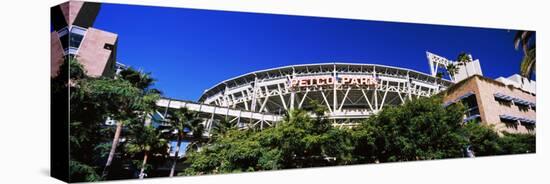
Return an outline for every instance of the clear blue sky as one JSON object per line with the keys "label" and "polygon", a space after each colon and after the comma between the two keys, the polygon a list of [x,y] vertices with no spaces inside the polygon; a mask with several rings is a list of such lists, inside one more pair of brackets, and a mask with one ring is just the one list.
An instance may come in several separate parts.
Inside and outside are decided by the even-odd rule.
{"label": "clear blue sky", "polygon": [[116,4],[103,4],[95,23],[94,27],[119,34],[117,61],[151,73],[157,80],[155,87],[163,91],[166,96],[179,99],[197,100],[204,90],[226,79],[257,70],[293,64],[328,62],[372,63],[403,67],[429,73],[425,50],[454,60],[461,51],[470,52],[475,59],[479,59],[485,76],[493,78],[518,73],[522,52],[514,50],[513,44],[514,30],[507,30],[427,25],[340,19],[249,13],[158,7],[122,5]]}

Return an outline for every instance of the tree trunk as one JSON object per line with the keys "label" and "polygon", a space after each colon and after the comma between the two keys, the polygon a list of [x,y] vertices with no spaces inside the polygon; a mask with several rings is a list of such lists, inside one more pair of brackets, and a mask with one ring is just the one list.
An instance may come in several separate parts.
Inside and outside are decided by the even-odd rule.
{"label": "tree trunk", "polygon": [[[145,172],[144,174],[146,164],[148,157],[149,151],[144,151],[144,156],[142,165],[139,176],[139,179],[143,179]],[[144,115],[144,126],[146,127],[150,126],[151,122],[151,119],[146,116],[148,115]]]}
{"label": "tree trunk", "polygon": [[141,170],[139,175],[139,179],[143,179],[144,177],[144,172],[146,164],[148,157],[148,153],[150,152],[146,151],[145,151],[142,165]]}
{"label": "tree trunk", "polygon": [[115,135],[114,135],[112,144],[110,152],[106,163],[102,174],[102,177],[105,178],[107,177],[111,164],[114,157],[115,151],[116,153],[116,148],[119,142],[120,135],[122,130],[122,123],[121,121],[117,121]]}
{"label": "tree trunk", "polygon": [[178,132],[178,138],[176,147],[175,152],[176,150],[172,165],[169,177],[173,177],[174,176],[175,168],[177,164],[178,157],[179,151],[181,145],[182,137],[182,132]]}

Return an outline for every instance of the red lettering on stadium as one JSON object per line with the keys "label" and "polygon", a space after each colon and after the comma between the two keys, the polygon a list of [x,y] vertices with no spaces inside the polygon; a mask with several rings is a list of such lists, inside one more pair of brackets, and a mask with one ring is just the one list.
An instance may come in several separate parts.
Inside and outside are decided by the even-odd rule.
{"label": "red lettering on stadium", "polygon": [[297,87],[321,86],[327,86],[334,85],[335,80],[337,85],[347,85],[368,86],[374,86],[378,84],[378,81],[374,77],[370,76],[345,76],[339,77],[339,80],[337,80],[332,76],[313,76],[311,77],[295,77],[290,80],[290,87],[294,88]]}

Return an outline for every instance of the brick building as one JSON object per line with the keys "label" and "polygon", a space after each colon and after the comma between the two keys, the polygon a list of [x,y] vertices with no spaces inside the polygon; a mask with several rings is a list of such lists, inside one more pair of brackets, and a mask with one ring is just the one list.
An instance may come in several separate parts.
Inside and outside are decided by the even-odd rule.
{"label": "brick building", "polygon": [[535,82],[515,75],[507,78],[499,78],[496,80],[477,75],[473,75],[463,80],[448,88],[446,91],[442,92],[443,96],[444,105],[448,105],[457,102],[461,102],[467,106],[467,110],[464,121],[476,120],[485,124],[493,125],[496,130],[500,132],[504,131],[512,133],[535,133],[536,123],[536,101]]}

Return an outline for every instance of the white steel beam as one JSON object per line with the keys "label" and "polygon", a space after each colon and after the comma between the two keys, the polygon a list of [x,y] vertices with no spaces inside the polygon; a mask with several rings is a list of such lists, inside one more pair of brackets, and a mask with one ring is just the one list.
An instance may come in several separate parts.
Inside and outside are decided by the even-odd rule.
{"label": "white steel beam", "polygon": [[306,88],[306,91],[298,106],[299,109],[302,107],[303,103],[307,96],[309,91],[309,87],[307,90]]}
{"label": "white steel beam", "polygon": [[259,112],[260,112],[265,109],[267,102],[269,98],[269,96],[266,96],[266,97],[263,102],[260,108]]}
{"label": "white steel beam", "polygon": [[405,102],[405,101],[402,96],[401,93],[402,92],[397,92],[398,95],[402,103],[400,104],[404,104]]}
{"label": "white steel beam", "polygon": [[339,106],[338,111],[341,111],[342,108],[348,95],[350,90],[351,90],[351,87],[348,87],[348,89],[346,91],[341,103],[340,104],[340,108]]}
{"label": "white steel beam", "polygon": [[380,108],[378,110],[382,109],[384,105],[387,94],[389,90],[389,87],[386,87],[383,98],[381,104]]}
{"label": "white steel beam", "polygon": [[330,104],[326,97],[326,96],[323,91],[320,91],[325,102],[327,106],[327,107],[332,114],[333,112],[333,111],[331,107],[330,108]]}
{"label": "white steel beam", "polygon": [[370,109],[371,109],[372,112],[374,112],[374,110],[367,95],[364,90],[365,89],[361,89],[361,91],[364,97],[367,102],[367,104],[368,104]]}
{"label": "white steel beam", "polygon": [[[244,100],[245,109],[248,111],[250,110],[249,107],[247,100]],[[241,93],[243,96],[243,98],[246,97],[246,93],[245,95],[244,91],[241,91]]]}
{"label": "white steel beam", "polygon": [[333,106],[334,112],[338,106],[337,91],[337,77],[336,79],[337,73],[336,68],[336,64],[333,64],[333,75],[334,79],[333,86]]}
{"label": "white steel beam", "polygon": [[374,95],[373,99],[374,97],[375,109],[378,110],[379,110],[378,99],[378,93],[377,95],[378,88],[375,88],[374,90],[373,97]]}
{"label": "white steel beam", "polygon": [[288,111],[288,106],[287,108],[286,102],[282,94],[283,92],[280,86],[280,84],[277,84],[279,95],[280,98],[283,104],[284,109],[287,111]]}
{"label": "white steel beam", "polygon": [[290,108],[291,110],[294,109],[295,99],[295,92],[293,92],[295,91],[291,92],[290,97]]}

